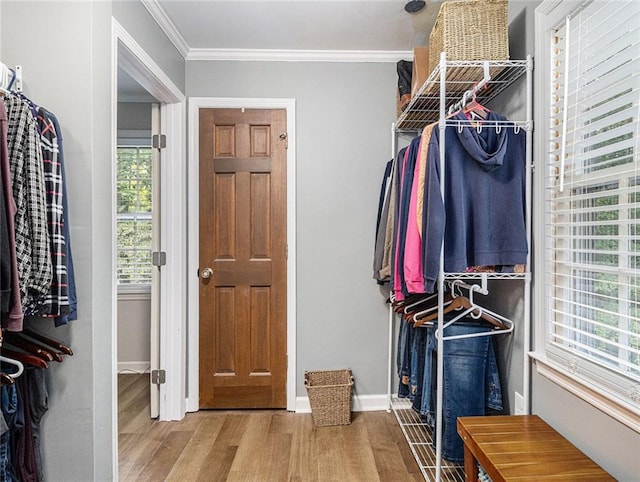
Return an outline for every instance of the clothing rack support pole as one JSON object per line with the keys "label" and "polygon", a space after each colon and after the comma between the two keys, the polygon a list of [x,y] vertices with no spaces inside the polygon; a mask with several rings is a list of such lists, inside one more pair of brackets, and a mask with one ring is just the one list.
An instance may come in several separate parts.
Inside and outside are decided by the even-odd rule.
{"label": "clothing rack support pole", "polygon": [[397,151],[397,142],[396,123],[392,121],[391,126],[391,159],[395,159],[395,158]]}
{"label": "clothing rack support pole", "polygon": [[393,391],[392,386],[393,374],[393,334],[394,330],[393,325],[394,317],[394,313],[392,305],[390,300],[389,307],[389,324],[388,355],[388,385],[387,383],[388,391],[387,397],[388,403],[388,410],[390,413],[392,406],[392,395]]}
{"label": "clothing rack support pole", "polygon": [[[436,482],[440,482],[441,478],[442,464],[442,442],[443,436],[442,432],[443,426],[442,416],[443,408],[443,381],[444,365],[443,361],[444,341],[444,336],[440,336],[437,341],[437,362],[436,417]],[[446,53],[441,51],[440,60],[440,91],[439,136],[440,187],[441,195],[444,203],[445,197],[445,120],[446,78]],[[440,249],[440,257],[438,279],[438,322],[437,320],[438,330],[444,335],[443,328],[444,306],[444,237]]]}
{"label": "clothing rack support pole", "polygon": [[[393,336],[394,330],[393,326],[394,316],[393,308],[391,302],[391,298],[390,296],[389,305],[389,309],[388,352],[388,377],[387,384],[388,392],[387,396],[388,404],[388,411],[391,411],[392,405],[392,398],[393,390],[392,386],[393,374]],[[398,136],[396,130],[396,122],[391,122],[391,159],[395,159],[397,151]]]}
{"label": "clothing rack support pole", "polygon": [[[526,227],[528,252],[526,260],[526,270],[531,272],[531,241],[532,237],[531,233],[532,223],[531,215],[532,211],[532,180],[534,167],[532,156],[532,129],[533,101],[532,97],[533,87],[533,60],[531,55],[527,55],[526,80],[527,89],[526,108],[526,118],[528,123],[526,130],[526,178],[525,183]],[[524,284],[524,319],[523,350],[524,354],[523,387],[524,409],[525,414],[531,414],[531,360],[529,354],[531,347],[531,276],[527,275]]]}

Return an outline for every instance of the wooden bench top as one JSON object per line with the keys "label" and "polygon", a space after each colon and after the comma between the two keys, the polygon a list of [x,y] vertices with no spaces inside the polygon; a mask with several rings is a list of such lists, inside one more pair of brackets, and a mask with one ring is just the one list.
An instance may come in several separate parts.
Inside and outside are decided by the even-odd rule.
{"label": "wooden bench top", "polygon": [[459,417],[457,423],[458,432],[465,445],[465,465],[466,481],[477,482],[477,468],[475,463],[476,459],[494,482],[511,481],[616,481],[609,474],[545,422],[536,415],[514,416]]}

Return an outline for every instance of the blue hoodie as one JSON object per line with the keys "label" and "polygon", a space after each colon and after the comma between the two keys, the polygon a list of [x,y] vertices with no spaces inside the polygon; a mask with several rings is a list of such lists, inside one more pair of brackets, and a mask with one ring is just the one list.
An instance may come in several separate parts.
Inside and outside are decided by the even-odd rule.
{"label": "blue hoodie", "polygon": [[[525,132],[521,130],[517,134],[512,126],[499,128],[485,124],[479,133],[463,113],[458,113],[450,119],[464,122],[469,127],[448,126],[445,131],[445,189],[444,204],[440,191],[440,177],[439,128],[433,131],[428,150],[424,199],[425,205],[423,220],[424,274],[426,291],[433,292],[439,269],[440,248],[444,238],[444,268],[446,272],[463,272],[467,267],[489,265],[513,265],[525,263],[528,250],[526,238],[525,211]],[[486,121],[507,121],[506,117],[490,111]]]}

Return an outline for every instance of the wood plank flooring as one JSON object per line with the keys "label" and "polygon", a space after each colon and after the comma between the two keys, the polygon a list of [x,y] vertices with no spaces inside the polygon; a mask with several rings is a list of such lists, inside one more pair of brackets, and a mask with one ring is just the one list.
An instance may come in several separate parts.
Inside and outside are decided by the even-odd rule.
{"label": "wood plank flooring", "polygon": [[128,375],[119,375],[119,480],[124,481],[300,481],[309,482],[340,481],[392,482],[424,480],[393,414],[385,412],[354,412],[351,425],[314,428],[311,414],[296,414],[280,410],[265,410],[203,411],[188,414],[181,422],[159,422],[149,418],[149,400],[148,375]]}

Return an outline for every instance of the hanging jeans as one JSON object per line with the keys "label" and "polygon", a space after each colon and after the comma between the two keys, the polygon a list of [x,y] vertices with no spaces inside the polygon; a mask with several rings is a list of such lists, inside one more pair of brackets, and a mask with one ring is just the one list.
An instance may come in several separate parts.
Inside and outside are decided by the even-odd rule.
{"label": "hanging jeans", "polygon": [[11,432],[17,429],[20,425],[24,423],[19,405],[17,390],[16,385],[7,385],[2,387],[0,391],[2,414],[8,429],[0,435],[0,479],[4,482],[11,482],[18,481],[12,462],[10,438]]}
{"label": "hanging jeans", "polygon": [[[453,462],[460,462],[464,460],[464,444],[457,433],[457,418],[463,416],[481,416],[486,414],[486,408],[502,410],[502,395],[492,336],[480,336],[480,337],[444,340],[443,367],[442,457]],[[437,344],[434,328],[428,328],[422,393],[421,414],[426,416],[428,423],[434,428],[436,418]],[[484,332],[492,329],[476,323],[457,322],[444,329],[445,336],[452,336]]]}
{"label": "hanging jeans", "polygon": [[401,317],[400,322],[398,339],[397,360],[397,367],[399,379],[398,396],[401,398],[405,398],[410,397],[410,390],[409,381],[411,373],[411,355],[413,327],[403,319]]}

